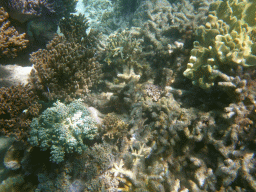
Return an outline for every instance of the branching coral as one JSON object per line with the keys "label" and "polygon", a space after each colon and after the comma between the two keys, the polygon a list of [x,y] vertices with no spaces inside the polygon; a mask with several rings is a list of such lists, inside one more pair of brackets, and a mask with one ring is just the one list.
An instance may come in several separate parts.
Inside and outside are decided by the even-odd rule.
{"label": "branching coral", "polygon": [[39,114],[40,106],[37,101],[39,101],[37,97],[28,85],[24,86],[21,85],[13,87],[8,88],[2,87],[0,90],[0,122],[1,132],[8,136],[14,135],[18,140],[26,141],[29,133],[30,127],[30,123],[33,117],[35,117]]}
{"label": "branching coral", "polygon": [[[58,36],[51,41],[44,50],[39,50],[31,54],[31,61],[34,65],[34,69],[31,74],[31,81],[38,93],[51,100],[56,98],[70,100],[78,96],[87,94],[90,88],[97,83],[101,75],[101,66],[94,56],[95,52],[94,48],[89,45],[93,45],[91,36],[77,36],[77,33],[73,33],[69,36],[68,30],[73,30],[73,25],[67,26],[64,22],[61,26],[63,27],[64,33],[67,37]],[[85,30],[82,34],[86,34]],[[83,22],[78,24],[84,24]],[[84,29],[81,25],[82,29]]]}
{"label": "branching coral", "polygon": [[97,129],[96,122],[89,116],[89,112],[80,100],[76,100],[69,104],[66,105],[58,101],[55,103],[53,107],[47,109],[37,118],[33,118],[31,125],[31,129],[29,141],[32,146],[38,146],[44,151],[50,148],[51,154],[50,160],[58,164],[64,160],[65,153],[72,153],[76,152],[80,154],[87,148],[85,141],[94,139],[98,132],[98,127]]}
{"label": "branching coral", "polygon": [[106,54],[105,57],[105,61],[108,65],[108,68],[113,68],[112,73],[115,78],[111,79],[113,82],[105,82],[110,90],[114,91],[118,90],[119,91],[127,84],[132,81],[137,82],[140,80],[141,76],[145,74],[148,67],[148,63],[142,58],[140,53],[142,52],[141,40],[136,39],[130,31],[126,30],[116,34],[109,37],[107,45],[105,49]]}
{"label": "branching coral", "polygon": [[[251,32],[256,25],[254,18],[255,10],[252,8],[256,6],[254,2],[244,1],[239,2],[232,0],[227,1],[219,1],[211,4],[210,9],[210,13],[207,19],[205,26],[201,26],[196,30],[197,41],[194,42],[194,48],[191,52],[191,56],[184,75],[193,81],[193,84],[197,85],[204,89],[211,88],[220,77],[216,72],[217,70],[228,75],[234,75],[234,70],[237,70],[238,66],[248,67],[255,66],[256,59],[255,50],[254,52],[255,43],[252,38],[253,34]],[[226,9],[226,13],[222,11]]]}
{"label": "branching coral", "polygon": [[61,31],[64,35],[67,40],[71,42],[74,42],[82,44],[87,47],[92,47],[96,48],[99,41],[99,34],[97,30],[94,30],[92,29],[88,32],[89,24],[87,18],[83,17],[85,16],[81,14],[77,15],[70,15],[65,17],[64,19],[60,20],[59,26]]}
{"label": "branching coral", "polygon": [[18,52],[26,48],[27,44],[28,44],[28,40],[25,39],[25,33],[21,34],[18,33],[15,28],[10,26],[10,22],[8,19],[9,16],[7,12],[6,13],[3,7],[0,7],[0,58],[5,57],[16,57]]}

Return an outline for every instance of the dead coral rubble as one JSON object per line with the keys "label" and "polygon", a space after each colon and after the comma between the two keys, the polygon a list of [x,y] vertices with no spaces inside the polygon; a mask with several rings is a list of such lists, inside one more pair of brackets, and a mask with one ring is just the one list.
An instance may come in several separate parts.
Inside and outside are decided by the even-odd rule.
{"label": "dead coral rubble", "polygon": [[7,57],[16,57],[18,52],[26,48],[28,43],[28,40],[25,39],[25,33],[21,34],[18,33],[14,27],[10,26],[10,21],[8,20],[9,16],[7,12],[6,13],[3,7],[0,7],[0,58]]}

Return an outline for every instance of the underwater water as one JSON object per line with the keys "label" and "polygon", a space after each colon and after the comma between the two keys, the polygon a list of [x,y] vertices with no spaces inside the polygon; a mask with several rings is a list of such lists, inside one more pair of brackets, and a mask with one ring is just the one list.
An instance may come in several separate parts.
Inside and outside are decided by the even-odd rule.
{"label": "underwater water", "polygon": [[97,0],[1,0],[0,5],[0,179],[0,192],[124,192],[211,192],[256,191],[255,151],[256,147],[256,106],[255,102],[256,90],[256,0]]}

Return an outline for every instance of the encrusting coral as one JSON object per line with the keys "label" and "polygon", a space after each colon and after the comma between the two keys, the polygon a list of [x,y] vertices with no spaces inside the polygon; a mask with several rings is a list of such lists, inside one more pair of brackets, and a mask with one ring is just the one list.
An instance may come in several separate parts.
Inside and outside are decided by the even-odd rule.
{"label": "encrusting coral", "polygon": [[[76,22],[69,26],[63,22],[61,22],[62,30],[66,36],[57,36],[48,44],[46,49],[39,49],[38,51],[31,54],[31,61],[34,65],[34,68],[31,73],[31,81],[39,95],[50,100],[59,99],[72,100],[72,99],[82,95],[86,95],[91,87],[97,83],[101,76],[101,64],[96,60],[94,44],[95,36],[93,35],[87,35],[84,27],[85,21],[83,15],[73,16],[70,18],[77,19]],[[83,33],[79,34],[75,31],[71,32],[74,26],[77,28],[82,27],[78,32],[83,31]]]}
{"label": "encrusting coral", "polygon": [[93,140],[98,132],[98,127],[95,125],[97,124],[95,120],[89,116],[90,114],[87,108],[83,104],[81,100],[76,100],[67,105],[64,104],[58,101],[54,104],[54,106],[46,109],[38,118],[34,118],[31,123],[31,129],[30,134],[29,141],[32,146],[38,146],[44,151],[50,149],[51,156],[50,159],[52,162],[59,163],[64,160],[65,153],[72,153],[76,152],[80,154],[87,148],[87,145],[85,144],[86,140]]}
{"label": "encrusting coral", "polygon": [[9,14],[5,11],[3,7],[0,7],[0,58],[7,57],[16,57],[18,52],[26,48],[29,41],[25,39],[25,33],[21,34],[17,31],[16,30],[14,27],[10,26],[10,21],[8,20]]}

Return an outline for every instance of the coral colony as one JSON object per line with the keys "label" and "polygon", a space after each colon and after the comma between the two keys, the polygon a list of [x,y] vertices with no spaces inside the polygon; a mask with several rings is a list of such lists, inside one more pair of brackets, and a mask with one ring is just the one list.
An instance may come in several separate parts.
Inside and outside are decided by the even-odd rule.
{"label": "coral colony", "polygon": [[[256,139],[256,0],[119,0],[2,0],[0,4],[0,148],[1,158],[0,191],[27,192],[117,192],[121,191],[148,192],[211,192],[256,191]],[[25,83],[6,69],[14,67],[32,67]],[[13,78],[17,78],[17,82],[13,83]]]}

